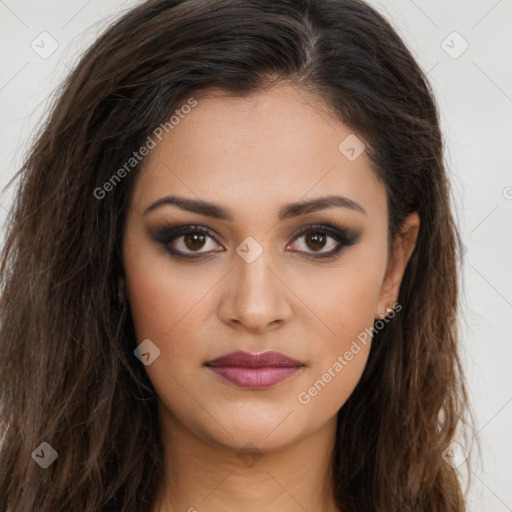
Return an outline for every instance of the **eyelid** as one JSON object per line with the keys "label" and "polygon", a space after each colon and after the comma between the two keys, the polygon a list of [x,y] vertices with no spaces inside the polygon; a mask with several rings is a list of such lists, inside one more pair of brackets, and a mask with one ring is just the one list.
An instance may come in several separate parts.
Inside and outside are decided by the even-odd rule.
{"label": "eyelid", "polygon": [[311,223],[301,227],[293,235],[293,240],[302,234],[314,231],[318,231],[323,232],[335,238],[346,238],[347,243],[351,239],[355,238],[359,236],[359,232],[356,230],[345,225],[338,225],[334,223],[330,222],[325,222],[321,223]]}
{"label": "eyelid", "polygon": [[353,228],[328,221],[323,223],[308,224],[302,227],[293,235],[292,242],[306,233],[318,232],[323,233],[332,238],[337,242],[337,247],[327,252],[317,252],[297,251],[301,256],[305,255],[306,258],[319,260],[324,259],[335,258],[343,249],[357,244],[360,237],[360,232]]}
{"label": "eyelid", "polygon": [[[185,224],[179,223],[175,225],[167,223],[154,231],[153,235],[154,239],[161,245],[167,248],[174,256],[186,258],[196,258],[193,252],[187,253],[180,253],[179,251],[171,250],[168,247],[171,242],[189,233],[193,233],[198,232],[212,238],[217,245],[222,245],[217,238],[217,235],[209,228],[205,226],[196,224]],[[211,252],[197,252],[197,258],[212,253]],[[213,251],[217,253],[222,251]]]}

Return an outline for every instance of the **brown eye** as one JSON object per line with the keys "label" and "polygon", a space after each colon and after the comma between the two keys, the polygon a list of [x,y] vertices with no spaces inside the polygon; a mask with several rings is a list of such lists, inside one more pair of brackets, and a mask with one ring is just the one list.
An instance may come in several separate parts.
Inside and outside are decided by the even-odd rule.
{"label": "brown eye", "polygon": [[177,257],[190,258],[205,256],[213,252],[218,252],[224,249],[218,242],[214,234],[209,230],[201,226],[196,226],[179,226],[178,227],[166,226],[154,234],[155,241],[162,245],[172,255]]}
{"label": "brown eye", "polygon": [[340,228],[329,225],[309,225],[305,227],[296,235],[292,244],[288,246],[297,252],[302,254],[306,257],[318,259],[334,257],[346,247],[354,245],[358,242],[361,233],[349,227]]}
{"label": "brown eye", "polygon": [[309,248],[315,251],[319,251],[319,250],[323,249],[326,244],[326,237],[323,233],[317,232],[311,232],[306,235],[305,241]]}
{"label": "brown eye", "polygon": [[310,254],[314,254],[316,252],[326,255],[336,250],[337,247],[341,245],[339,238],[321,231],[308,230],[296,238],[296,242],[294,242],[295,247],[298,251]]}
{"label": "brown eye", "polygon": [[187,249],[195,251],[202,249],[206,239],[206,235],[199,233],[195,233],[191,234],[184,235],[184,243]]}

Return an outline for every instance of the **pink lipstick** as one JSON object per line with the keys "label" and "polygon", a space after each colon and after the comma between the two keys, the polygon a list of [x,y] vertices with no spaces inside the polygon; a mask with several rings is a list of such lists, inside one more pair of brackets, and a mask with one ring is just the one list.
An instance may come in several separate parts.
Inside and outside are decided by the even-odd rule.
{"label": "pink lipstick", "polygon": [[268,388],[286,380],[298,372],[305,364],[278,352],[269,351],[258,354],[242,351],[236,351],[204,363],[207,368],[222,378],[240,387],[255,389]]}

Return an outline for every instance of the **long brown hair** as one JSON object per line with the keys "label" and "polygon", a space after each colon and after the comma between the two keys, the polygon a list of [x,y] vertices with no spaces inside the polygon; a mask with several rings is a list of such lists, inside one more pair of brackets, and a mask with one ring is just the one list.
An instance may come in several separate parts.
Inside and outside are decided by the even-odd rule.
{"label": "long brown hair", "polygon": [[[398,299],[404,309],[383,329],[376,330],[367,366],[354,392],[340,410],[332,473],[336,501],[342,511],[413,511],[452,512],[465,510],[460,477],[442,455],[470,416],[456,333],[460,239],[452,213],[436,104],[426,77],[387,20],[360,0],[150,0],[131,10],[109,27],[85,53],[57,93],[49,115],[21,169],[16,174],[19,184],[9,216],[1,263],[0,344],[0,512],[120,511],[149,512],[154,507],[156,490],[164,477],[163,448],[157,423],[155,390],[133,352],[137,345],[129,310],[118,294],[123,272],[120,250],[127,204],[135,179],[146,159],[128,169],[125,164],[186,99],[216,86],[235,95],[248,95],[284,80],[321,96],[334,114],[364,140],[378,176],[387,189],[390,247],[408,213],[418,211],[422,222],[416,246],[405,272]],[[45,470],[36,463],[33,453],[45,441],[58,452],[58,460]],[[112,176],[125,165],[125,173],[112,185]]]}

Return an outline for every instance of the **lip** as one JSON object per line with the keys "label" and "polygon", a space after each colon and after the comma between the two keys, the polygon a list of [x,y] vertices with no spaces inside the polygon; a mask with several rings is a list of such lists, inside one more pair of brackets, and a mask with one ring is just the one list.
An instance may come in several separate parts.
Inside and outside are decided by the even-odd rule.
{"label": "lip", "polygon": [[270,387],[287,380],[300,371],[306,365],[302,362],[275,351],[268,351],[258,354],[242,351],[236,351],[207,362],[205,366],[211,371],[223,379],[243,388],[258,389]]}

